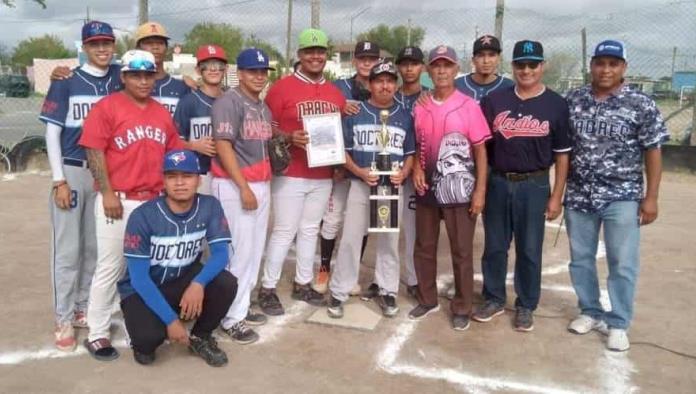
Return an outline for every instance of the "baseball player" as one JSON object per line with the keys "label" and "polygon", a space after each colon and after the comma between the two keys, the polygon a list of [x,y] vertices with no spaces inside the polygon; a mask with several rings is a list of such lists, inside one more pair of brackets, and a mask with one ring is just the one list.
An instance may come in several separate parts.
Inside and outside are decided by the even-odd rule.
{"label": "baseball player", "polygon": [[223,94],[221,86],[227,70],[227,58],[223,48],[215,45],[204,45],[199,47],[196,54],[197,62],[196,70],[201,75],[202,83],[201,87],[185,96],[179,101],[174,114],[174,120],[179,130],[181,137],[188,142],[188,148],[197,152],[198,158],[201,165],[201,188],[199,192],[203,194],[211,194],[210,184],[211,180],[210,169],[211,158],[216,153],[212,135],[212,127],[210,117],[210,112],[214,101]]}
{"label": "baseball player", "polygon": [[247,326],[264,324],[267,318],[264,314],[251,313],[250,308],[251,293],[257,282],[263,251],[265,246],[270,209],[270,195],[271,168],[266,143],[272,137],[271,114],[266,104],[259,97],[268,81],[269,62],[267,54],[257,48],[249,48],[240,52],[236,60],[239,79],[239,87],[229,90],[214,103],[212,110],[213,133],[218,149],[218,156],[214,159],[212,188],[213,195],[221,201],[226,217],[231,226],[233,254],[226,268],[238,278],[238,294],[221,324],[223,331],[239,344],[249,344],[259,339],[258,334]]}
{"label": "baseball player", "polygon": [[[196,193],[200,180],[200,166],[195,153],[188,150],[174,150],[166,154],[163,167],[165,195],[146,202],[133,211],[127,221],[123,248],[127,264],[125,275],[117,284],[122,299],[121,306],[135,361],[142,365],[154,363],[156,348],[166,340],[188,346],[191,352],[201,357],[211,366],[218,367],[227,363],[227,355],[217,345],[212,333],[235,297],[237,285],[235,276],[223,270],[229,258],[230,233],[219,201],[213,197]],[[200,264],[204,242],[208,245],[210,252],[205,265]],[[196,319],[189,336],[183,321]]]}
{"label": "baseball player", "polygon": [[[503,313],[506,297],[507,253],[514,236],[516,257],[514,281],[517,294],[514,327],[517,331],[530,331],[534,328],[533,312],[537,307],[540,295],[542,254],[545,220],[552,220],[559,216],[568,168],[568,154],[571,148],[569,139],[568,108],[563,98],[542,84],[544,65],[543,47],[540,42],[525,40],[516,43],[513,52],[512,65],[516,86],[497,90],[482,99],[481,106],[494,136],[488,146],[488,160],[491,170],[488,182],[484,215],[485,243],[482,261],[484,304],[473,314],[473,320],[486,322]],[[555,180],[552,189],[549,183],[549,167],[555,164]]]}
{"label": "baseball player", "polygon": [[319,225],[327,205],[332,186],[333,169],[329,167],[308,168],[305,147],[308,141],[307,134],[303,129],[302,119],[304,115],[319,114],[342,111],[346,100],[337,88],[324,79],[323,72],[327,59],[328,38],[324,32],[314,29],[306,29],[299,35],[299,48],[297,52],[300,64],[296,72],[279,80],[270,89],[265,100],[271,111],[274,127],[286,135],[292,142],[290,163],[283,176],[274,177],[272,182],[273,226],[267,249],[262,285],[258,295],[259,304],[264,313],[271,315],[283,314],[284,310],[275,292],[276,286],[282,271],[282,266],[291,243],[296,236],[297,265],[292,297],[316,305],[324,305],[324,297],[310,287],[313,277],[313,264]]}
{"label": "baseball player", "polygon": [[85,151],[77,143],[82,132],[82,124],[93,105],[103,97],[118,89],[120,84],[119,67],[110,65],[115,48],[113,31],[110,24],[93,20],[82,27],[82,48],[88,59],[69,79],[52,81],[39,117],[46,125],[46,143],[53,184],[49,207],[52,225],[51,272],[55,317],[55,344],[58,349],[66,351],[73,350],[77,344],[73,327],[87,328],[86,314],[89,290],[97,258],[97,249],[94,225],[94,205],[96,194],[93,188],[94,181],[87,167]]}
{"label": "baseball player", "polygon": [[502,76],[497,73],[500,60],[501,46],[500,41],[495,37],[491,35],[485,35],[476,39],[473,44],[472,61],[474,68],[473,72],[455,79],[455,84],[458,90],[459,90],[479,103],[483,97],[498,89],[502,89],[510,87],[514,84],[512,80]]}
{"label": "baseball player", "polygon": [[[626,351],[630,346],[627,331],[632,320],[635,289],[639,268],[639,248],[640,226],[650,224],[658,217],[658,195],[661,172],[661,145],[670,138],[658,107],[652,99],[623,82],[627,66],[624,43],[614,40],[604,40],[597,45],[590,64],[592,79],[591,85],[572,90],[567,97],[570,114],[572,150],[570,171],[565,202],[565,214],[570,243],[571,259],[569,269],[581,314],[569,324],[568,330],[576,334],[585,334],[594,329],[608,331],[607,348],[614,351]],[[603,227],[608,267],[607,288],[612,309],[606,312],[600,302],[599,280],[596,267],[596,256],[600,227]],[[647,183],[643,188],[643,166]]]}
{"label": "baseball player", "polygon": [[89,335],[84,344],[96,359],[106,361],[118,358],[118,352],[111,345],[109,338],[109,329],[117,282],[124,272],[125,264],[123,257],[123,236],[127,220],[132,211],[146,201],[158,196],[163,186],[161,169],[165,151],[184,147],[170,114],[165,108],[149,96],[155,81],[156,66],[154,57],[151,53],[140,50],[129,50],[122,57],[121,79],[124,87],[122,91],[109,95],[96,104],[85,121],[79,144],[86,149],[89,166],[98,190],[95,206],[97,249],[97,263],[89,294],[88,317]]}
{"label": "baseball player", "polygon": [[[370,208],[369,199],[371,186],[377,185],[378,176],[370,174],[371,164],[382,150],[377,138],[382,127],[379,114],[383,110],[388,110],[389,116],[387,125],[390,137],[387,147],[392,162],[403,162],[403,166],[398,174],[391,176],[391,182],[398,187],[408,176],[411,170],[412,158],[415,148],[412,117],[394,98],[397,88],[398,74],[393,64],[389,62],[375,65],[370,73],[369,79],[370,99],[361,103],[360,112],[345,119],[343,128],[346,153],[346,168],[349,172],[350,185],[346,202],[345,221],[335,267],[329,286],[331,295],[327,312],[330,317],[339,318],[343,317],[343,304],[348,298],[350,291],[358,281],[362,238],[368,229]],[[377,244],[375,282],[378,287],[377,302],[385,317],[394,317],[399,310],[396,300],[399,284],[399,270],[398,233],[373,234]]]}

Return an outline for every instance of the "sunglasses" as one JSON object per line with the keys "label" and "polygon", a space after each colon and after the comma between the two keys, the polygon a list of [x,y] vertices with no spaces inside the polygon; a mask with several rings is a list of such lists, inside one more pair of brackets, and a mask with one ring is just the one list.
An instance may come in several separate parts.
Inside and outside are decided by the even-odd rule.
{"label": "sunglasses", "polygon": [[513,67],[518,70],[523,70],[526,68],[528,68],[532,70],[536,70],[540,64],[540,62],[513,62]]}
{"label": "sunglasses", "polygon": [[218,61],[213,61],[215,62],[205,62],[199,66],[200,70],[203,71],[212,71],[210,72],[224,71],[226,66],[226,63]]}
{"label": "sunglasses", "polygon": [[145,59],[135,59],[128,62],[127,67],[128,71],[139,71],[156,72],[156,67],[155,63]]}

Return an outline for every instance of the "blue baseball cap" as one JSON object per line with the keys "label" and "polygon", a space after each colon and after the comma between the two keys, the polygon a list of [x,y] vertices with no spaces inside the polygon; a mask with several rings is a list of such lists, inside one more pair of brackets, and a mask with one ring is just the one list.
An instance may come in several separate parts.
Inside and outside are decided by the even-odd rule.
{"label": "blue baseball cap", "polygon": [[236,61],[238,69],[263,69],[275,71],[275,68],[269,66],[269,57],[263,50],[253,47],[242,50],[237,57]]}
{"label": "blue baseball cap", "polygon": [[99,40],[108,40],[115,41],[115,38],[112,27],[107,23],[98,21],[91,21],[83,25],[81,35],[82,43],[86,43],[90,41]]}
{"label": "blue baseball cap", "polygon": [[613,57],[621,59],[625,61],[626,59],[626,53],[624,44],[622,42],[615,40],[604,40],[597,45],[594,52],[593,58],[602,56],[606,56]]}
{"label": "blue baseball cap", "polygon": [[201,172],[198,157],[193,151],[187,150],[174,150],[167,153],[165,156],[163,168],[163,172],[178,171],[178,172],[199,174]]}

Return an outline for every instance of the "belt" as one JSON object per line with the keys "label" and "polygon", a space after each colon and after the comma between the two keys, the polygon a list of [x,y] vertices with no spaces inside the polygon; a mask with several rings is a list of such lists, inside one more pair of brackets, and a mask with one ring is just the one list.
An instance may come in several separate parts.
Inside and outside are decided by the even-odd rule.
{"label": "belt", "polygon": [[121,199],[134,200],[143,201],[147,201],[160,196],[160,192],[148,191],[135,191],[131,192],[115,191],[115,195]]}
{"label": "belt", "polygon": [[70,158],[65,158],[65,156],[62,160],[63,164],[65,165],[84,168],[88,168],[88,162],[85,160],[74,159]]}
{"label": "belt", "polygon": [[532,177],[544,175],[548,174],[548,169],[543,169],[545,170],[541,170],[523,173],[509,172],[503,172],[495,170],[492,171],[494,175],[500,176],[512,182],[518,182],[527,180]]}

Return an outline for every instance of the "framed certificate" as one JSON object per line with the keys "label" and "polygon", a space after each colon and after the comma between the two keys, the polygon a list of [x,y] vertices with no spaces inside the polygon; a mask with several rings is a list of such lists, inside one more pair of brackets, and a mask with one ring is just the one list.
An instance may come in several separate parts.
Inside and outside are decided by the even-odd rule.
{"label": "framed certificate", "polygon": [[331,113],[316,115],[307,115],[303,116],[303,126],[308,135],[308,142],[306,146],[308,166],[310,168],[341,164],[345,164],[345,151],[343,137],[341,118],[340,113]]}

